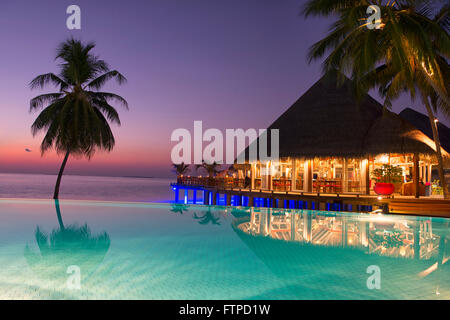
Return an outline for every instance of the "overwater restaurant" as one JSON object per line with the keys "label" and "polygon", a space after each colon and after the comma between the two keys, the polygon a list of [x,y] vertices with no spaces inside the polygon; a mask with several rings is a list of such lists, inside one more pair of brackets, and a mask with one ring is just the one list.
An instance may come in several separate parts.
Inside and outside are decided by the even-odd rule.
{"label": "overwater restaurant", "polygon": [[[372,176],[373,170],[387,164],[402,168],[402,181],[395,184],[395,193],[405,195],[432,195],[426,188],[432,181],[432,169],[437,163],[434,141],[407,121],[398,115],[389,111],[367,94],[362,100],[356,100],[351,82],[348,78],[338,82],[337,75],[330,72],[317,82],[267,129],[279,129],[279,148],[280,160],[264,162],[256,161],[242,165],[235,165],[238,178],[248,181],[247,186],[253,189],[284,191],[295,191],[328,193],[373,194],[373,183]],[[448,160],[449,155],[446,150],[441,149],[444,158]],[[270,133],[268,137],[270,151]]]}

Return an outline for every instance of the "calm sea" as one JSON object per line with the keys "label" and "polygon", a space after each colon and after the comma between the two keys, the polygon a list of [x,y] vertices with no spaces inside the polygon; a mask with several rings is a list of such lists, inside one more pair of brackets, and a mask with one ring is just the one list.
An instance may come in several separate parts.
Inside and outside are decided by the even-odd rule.
{"label": "calm sea", "polygon": [[[93,200],[123,201],[164,202],[173,200],[173,194],[170,187],[170,183],[175,179],[145,178],[120,177],[81,176],[71,175],[65,175],[62,179],[60,191],[60,199]],[[26,174],[8,174],[0,173],[0,198],[25,198],[52,199],[54,187],[56,180],[56,175]]]}

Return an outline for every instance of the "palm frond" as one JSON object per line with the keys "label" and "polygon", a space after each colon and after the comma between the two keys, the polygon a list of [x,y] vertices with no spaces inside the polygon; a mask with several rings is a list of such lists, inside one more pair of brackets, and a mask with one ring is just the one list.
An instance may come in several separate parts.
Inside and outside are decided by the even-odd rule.
{"label": "palm frond", "polygon": [[30,100],[30,112],[36,109],[42,108],[44,104],[48,103],[52,104],[63,96],[63,93],[48,93],[50,94],[46,94],[40,95]]}
{"label": "palm frond", "polygon": [[119,115],[116,109],[109,104],[104,100],[100,100],[95,99],[93,102],[94,106],[98,108],[103,114],[105,114],[108,120],[119,125],[121,124],[120,120]]}
{"label": "palm frond", "polygon": [[121,73],[116,70],[112,70],[98,77],[87,84],[87,87],[91,89],[95,89],[97,90],[101,88],[106,82],[112,79],[116,79],[116,80],[118,84],[122,84],[126,82],[127,80]]}
{"label": "palm frond", "polygon": [[109,102],[117,102],[123,106],[124,108],[128,110],[128,102],[122,97],[116,94],[107,92],[101,92],[87,91],[87,94],[93,99],[103,100]]}
{"label": "palm frond", "polygon": [[56,86],[59,86],[61,92],[62,91],[70,86],[63,80],[59,77],[52,73],[46,73],[48,74],[43,74],[38,76],[31,81],[29,85],[30,85],[31,89],[39,88],[42,89],[48,84],[50,83]]}

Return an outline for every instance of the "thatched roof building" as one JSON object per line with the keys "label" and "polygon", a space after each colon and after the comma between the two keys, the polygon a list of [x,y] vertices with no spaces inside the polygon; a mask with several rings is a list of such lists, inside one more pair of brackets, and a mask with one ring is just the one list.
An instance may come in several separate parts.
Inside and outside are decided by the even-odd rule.
{"label": "thatched roof building", "polygon": [[[401,169],[401,177],[396,176],[397,184],[395,192],[405,195],[412,195],[412,189],[416,198],[427,193],[423,185],[421,190],[419,181],[431,183],[433,167],[437,162],[434,141],[408,121],[385,108],[368,94],[361,99],[357,99],[352,81],[341,74],[330,72],[325,75],[300,97],[294,104],[269,126],[267,137],[267,154],[259,152],[259,138],[252,143],[257,145],[259,162],[249,158],[250,145],[245,151],[247,164],[238,169],[238,178],[250,177],[252,189],[330,193],[355,193],[370,194],[375,170],[390,165]],[[279,153],[271,152],[271,129],[279,129]],[[450,162],[449,153],[441,147],[444,162]],[[414,190],[407,183],[413,182]],[[378,180],[385,179],[379,175]]]}
{"label": "thatched roof building", "polygon": [[[280,157],[312,158],[323,157],[363,158],[383,153],[415,153],[431,155],[435,154],[433,141],[410,123],[398,115],[385,109],[382,105],[367,94],[362,101],[358,101],[354,93],[351,81],[347,78],[338,84],[337,73],[328,73],[319,80],[267,129],[280,129]],[[444,150],[444,155],[449,155]]]}

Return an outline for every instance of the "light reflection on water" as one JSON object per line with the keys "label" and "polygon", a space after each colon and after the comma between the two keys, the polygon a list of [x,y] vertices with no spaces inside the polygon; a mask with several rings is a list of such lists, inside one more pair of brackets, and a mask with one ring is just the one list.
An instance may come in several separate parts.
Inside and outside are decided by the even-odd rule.
{"label": "light reflection on water", "polygon": [[[0,298],[57,299],[61,298],[88,299],[104,298],[125,299],[408,299],[450,299],[449,246],[448,219],[441,219],[384,215],[371,215],[256,208],[236,208],[157,204],[62,201],[60,205],[51,201],[34,201],[0,200]],[[368,276],[366,269],[372,265],[379,266],[381,271],[381,290],[368,290],[366,283]],[[81,271],[81,290],[70,290],[67,286],[67,268],[72,265],[79,266]]]}

